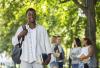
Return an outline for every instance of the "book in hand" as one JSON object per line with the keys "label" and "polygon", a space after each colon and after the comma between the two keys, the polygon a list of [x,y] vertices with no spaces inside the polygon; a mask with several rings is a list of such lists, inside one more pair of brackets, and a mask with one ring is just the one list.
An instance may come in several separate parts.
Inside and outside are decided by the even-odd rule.
{"label": "book in hand", "polygon": [[44,65],[48,65],[51,59],[51,52],[50,54],[42,53],[42,60]]}
{"label": "book in hand", "polygon": [[47,59],[48,57],[48,55],[46,53],[42,53],[42,59],[44,63]]}

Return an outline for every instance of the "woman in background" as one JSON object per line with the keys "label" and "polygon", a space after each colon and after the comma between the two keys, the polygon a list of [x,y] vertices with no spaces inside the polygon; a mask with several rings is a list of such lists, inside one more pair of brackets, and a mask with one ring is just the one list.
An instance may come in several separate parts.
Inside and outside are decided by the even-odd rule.
{"label": "woman in background", "polygon": [[83,63],[83,67],[78,67],[81,68],[96,68],[96,60],[94,48],[92,45],[92,44],[89,38],[83,38],[83,47],[80,55],[80,59]]}
{"label": "woman in background", "polygon": [[73,42],[71,51],[70,56],[70,57],[72,61],[72,68],[78,68],[79,66],[80,59],[77,57],[80,53],[81,51],[81,42],[79,38],[75,38]]}

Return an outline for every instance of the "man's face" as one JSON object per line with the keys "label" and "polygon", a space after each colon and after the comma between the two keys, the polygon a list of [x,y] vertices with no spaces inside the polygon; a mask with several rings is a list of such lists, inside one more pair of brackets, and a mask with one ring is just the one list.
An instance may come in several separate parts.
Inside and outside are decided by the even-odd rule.
{"label": "man's face", "polygon": [[59,36],[57,39],[57,44],[60,44],[61,42],[61,38]]}
{"label": "man's face", "polygon": [[52,43],[56,43],[56,37],[52,37]]}
{"label": "man's face", "polygon": [[36,15],[36,13],[32,11],[28,11],[27,13],[27,17],[28,23],[35,23]]}

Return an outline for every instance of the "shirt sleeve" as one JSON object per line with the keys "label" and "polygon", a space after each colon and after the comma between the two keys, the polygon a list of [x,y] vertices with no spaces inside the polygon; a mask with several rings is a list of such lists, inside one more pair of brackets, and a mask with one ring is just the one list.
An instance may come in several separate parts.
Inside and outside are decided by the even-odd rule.
{"label": "shirt sleeve", "polygon": [[45,43],[47,54],[52,53],[52,49],[50,43],[50,42],[47,31],[45,29],[45,36],[44,34],[45,39]]}
{"label": "shirt sleeve", "polygon": [[83,49],[80,49],[79,55],[76,57],[80,58],[80,56],[84,54],[84,53]]}
{"label": "shirt sleeve", "polygon": [[59,51],[60,53],[64,52],[61,50],[63,49],[60,44],[59,46],[58,44]]}
{"label": "shirt sleeve", "polygon": [[19,27],[17,31],[13,37],[12,38],[12,43],[14,46],[19,43],[18,38],[18,34],[23,30],[22,27]]}
{"label": "shirt sleeve", "polygon": [[[78,57],[77,57],[79,53],[77,52],[78,50],[75,48],[74,49],[71,49],[71,54],[70,54],[70,57],[71,59],[78,59]],[[76,51],[77,50],[77,51]]]}

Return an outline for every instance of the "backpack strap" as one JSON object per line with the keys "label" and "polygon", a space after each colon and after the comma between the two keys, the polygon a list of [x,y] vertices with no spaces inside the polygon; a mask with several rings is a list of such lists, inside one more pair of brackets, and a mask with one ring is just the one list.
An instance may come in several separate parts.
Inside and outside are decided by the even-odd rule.
{"label": "backpack strap", "polygon": [[[22,44],[24,40],[25,36],[23,36],[21,41],[22,42],[18,44],[20,44],[19,46],[21,49],[22,45]],[[24,25],[22,25],[23,30],[26,30],[26,26]],[[19,41],[20,41],[20,40],[19,39]]]}
{"label": "backpack strap", "polygon": [[[22,25],[23,30],[27,30],[25,25]],[[23,42],[25,37],[25,36],[23,36],[22,39]]]}
{"label": "backpack strap", "polygon": [[22,25],[23,30],[26,30],[26,26],[24,25]]}

